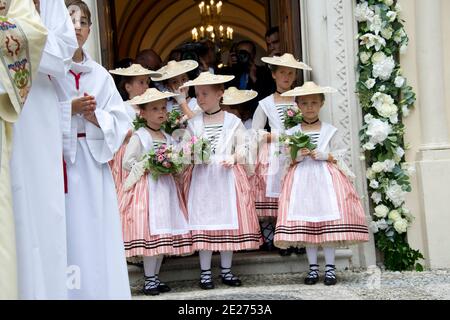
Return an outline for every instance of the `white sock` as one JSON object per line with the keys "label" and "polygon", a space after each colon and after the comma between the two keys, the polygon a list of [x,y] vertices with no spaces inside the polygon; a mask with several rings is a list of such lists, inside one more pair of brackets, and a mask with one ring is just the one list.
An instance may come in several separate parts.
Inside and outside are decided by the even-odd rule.
{"label": "white sock", "polygon": [[155,274],[158,256],[153,256],[149,257],[147,256],[143,258],[144,263],[145,283],[145,288],[148,289],[153,289],[158,287]]}
{"label": "white sock", "polygon": [[333,247],[325,247],[323,248],[325,259],[326,265],[335,265],[335,248]]}
{"label": "white sock", "polygon": [[[306,251],[309,264],[312,265],[317,265],[317,259],[318,251],[318,247],[306,247]],[[315,268],[317,268],[316,266]]]}
{"label": "white sock", "polygon": [[232,264],[233,252],[234,251],[222,251],[221,253],[220,251],[221,259],[221,268],[224,269],[231,269]]}
{"label": "white sock", "polygon": [[163,260],[164,260],[164,255],[161,255],[157,257],[157,262],[155,271],[156,281],[159,286],[161,283],[161,281],[159,279],[159,275]]}
{"label": "white sock", "polygon": [[200,264],[201,270],[210,270],[211,268],[211,264],[212,256],[213,252],[212,251],[202,250],[203,251],[199,251]]}

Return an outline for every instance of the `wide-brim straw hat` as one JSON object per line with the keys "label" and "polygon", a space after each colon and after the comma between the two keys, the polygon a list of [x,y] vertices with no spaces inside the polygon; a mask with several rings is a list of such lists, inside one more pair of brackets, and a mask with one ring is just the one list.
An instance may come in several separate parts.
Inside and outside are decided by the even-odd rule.
{"label": "wide-brim straw hat", "polygon": [[258,95],[259,94],[255,91],[251,90],[240,90],[235,87],[230,87],[224,92],[222,105],[236,105],[244,103],[253,99],[257,97]]}
{"label": "wide-brim straw hat", "polygon": [[267,57],[263,57],[261,60],[266,63],[271,65],[282,66],[296,69],[311,70],[313,69],[304,63],[296,59],[292,54],[287,53],[281,56]]}
{"label": "wide-brim straw hat", "polygon": [[140,105],[149,103],[174,97],[179,95],[171,92],[162,92],[154,88],[148,88],[142,95],[134,97],[134,98],[126,102],[130,103],[128,104],[136,105]]}
{"label": "wide-brim straw hat", "polygon": [[187,82],[182,86],[179,88],[184,88],[194,86],[211,85],[218,84],[222,84],[230,81],[234,79],[236,77],[232,75],[216,75],[209,72],[203,72],[195,79]]}
{"label": "wide-brim straw hat", "polygon": [[139,64],[132,64],[130,67],[126,68],[119,68],[112,70],[108,71],[112,74],[123,76],[130,76],[128,77],[137,76],[160,76],[162,75],[158,72],[157,72],[147,69],[143,67]]}
{"label": "wide-brim straw hat", "polygon": [[334,88],[330,87],[323,87],[318,85],[312,81],[308,81],[303,84],[303,86],[297,87],[292,90],[286,92],[282,94],[281,95],[281,96],[286,97],[293,97],[310,95],[317,94],[335,93],[338,91]]}
{"label": "wide-brim straw hat", "polygon": [[162,75],[160,76],[156,76],[152,77],[152,81],[158,81],[158,82],[170,79],[175,77],[189,72],[196,69],[199,65],[197,61],[193,60],[183,60],[178,62],[176,61],[169,61],[167,65],[156,71]]}

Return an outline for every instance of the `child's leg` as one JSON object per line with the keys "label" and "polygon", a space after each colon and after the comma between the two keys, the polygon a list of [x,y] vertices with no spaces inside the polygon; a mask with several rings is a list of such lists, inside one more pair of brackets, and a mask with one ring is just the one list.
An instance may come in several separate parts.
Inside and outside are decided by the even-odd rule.
{"label": "child's leg", "polygon": [[337,282],[335,270],[335,248],[331,247],[324,247],[323,249],[325,257],[326,264],[325,277],[324,281],[325,285],[333,285]]}
{"label": "child's leg", "polygon": [[221,257],[221,272],[222,282],[225,284],[232,286],[240,286],[241,282],[238,277],[234,276],[231,272],[232,261],[233,255],[233,251],[222,251],[221,253],[220,251]]}
{"label": "child's leg", "polygon": [[143,258],[145,278],[144,291],[150,294],[158,294],[158,286],[156,280],[156,271],[158,256],[147,256]]}
{"label": "child's leg", "polygon": [[312,247],[307,247],[306,250],[307,255],[310,269],[305,279],[305,284],[311,285],[317,283],[319,276],[318,271],[319,267],[317,263],[318,248],[319,247],[316,246]]}
{"label": "child's leg", "polygon": [[200,264],[201,270],[200,287],[204,289],[213,289],[214,287],[212,280],[211,265],[212,256],[213,252],[212,251],[202,250],[203,251],[199,251]]}
{"label": "child's leg", "polygon": [[160,292],[168,292],[171,290],[169,286],[168,286],[164,283],[160,281],[159,276],[160,269],[163,261],[164,259],[164,255],[161,255],[157,257],[157,262],[155,272],[155,276],[157,285]]}

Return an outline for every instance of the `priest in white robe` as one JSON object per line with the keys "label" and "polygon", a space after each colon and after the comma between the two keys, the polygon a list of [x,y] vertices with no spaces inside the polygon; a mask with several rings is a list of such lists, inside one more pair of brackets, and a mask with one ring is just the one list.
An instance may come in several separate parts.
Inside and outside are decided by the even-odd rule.
{"label": "priest in white robe", "polygon": [[71,110],[72,115],[70,126],[63,129],[64,155],[67,164],[68,192],[66,196],[67,249],[68,261],[71,272],[69,282],[69,299],[130,299],[131,296],[116,192],[109,162],[122,144],[126,135],[131,128],[131,120],[128,115],[123,101],[110,74],[101,66],[90,58],[82,48],[90,32],[91,16],[88,7],[81,1],[68,7],[75,26],[79,48],[74,55],[72,67],[64,79],[55,81],[59,100],[63,110]]}
{"label": "priest in white robe", "polygon": [[11,167],[11,174],[17,245],[19,284],[19,298],[24,299],[67,299],[66,273],[67,269],[65,205],[62,136],[62,121],[70,121],[70,115],[62,113],[52,81],[65,77],[72,63],[72,57],[78,46],[72,22],[63,0],[40,0],[40,15],[42,21],[48,30],[48,38],[39,67],[39,71],[31,89],[28,100],[18,121],[14,126],[14,134]]}

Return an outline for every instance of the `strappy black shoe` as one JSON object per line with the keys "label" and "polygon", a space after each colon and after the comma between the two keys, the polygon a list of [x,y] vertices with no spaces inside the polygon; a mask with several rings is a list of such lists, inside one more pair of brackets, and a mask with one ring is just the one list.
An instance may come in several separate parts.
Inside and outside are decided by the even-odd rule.
{"label": "strappy black shoe", "polygon": [[311,264],[310,267],[310,269],[304,281],[305,284],[308,285],[313,285],[317,283],[319,279],[319,265],[315,264]]}
{"label": "strappy black shoe", "polygon": [[206,290],[214,289],[215,288],[214,284],[212,280],[212,275],[211,270],[202,270],[201,272],[201,276],[199,284],[200,288]]}
{"label": "strappy black shoe", "polygon": [[221,275],[222,283],[226,285],[234,287],[238,287],[242,285],[242,283],[240,279],[236,276],[231,273],[231,269],[227,268],[221,268]]}
{"label": "strappy black shoe", "polygon": [[294,249],[293,247],[289,247],[286,249],[279,249],[279,252],[280,256],[288,256],[292,255],[293,251],[294,253]]}
{"label": "strappy black shoe", "polygon": [[324,284],[328,286],[333,285],[334,285],[338,282],[337,281],[335,270],[336,271],[335,265],[326,265],[326,269],[324,281]]}
{"label": "strappy black shoe", "polygon": [[166,293],[171,291],[171,288],[167,285],[165,283],[161,282],[158,275],[155,275],[156,279],[157,286],[160,293]]}
{"label": "strappy black shoe", "polygon": [[145,277],[145,281],[143,291],[145,295],[148,295],[155,296],[160,294],[156,280],[156,277],[154,276],[152,277]]}

